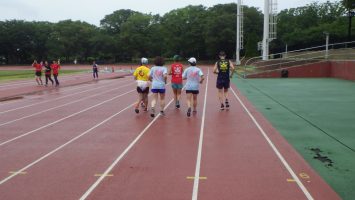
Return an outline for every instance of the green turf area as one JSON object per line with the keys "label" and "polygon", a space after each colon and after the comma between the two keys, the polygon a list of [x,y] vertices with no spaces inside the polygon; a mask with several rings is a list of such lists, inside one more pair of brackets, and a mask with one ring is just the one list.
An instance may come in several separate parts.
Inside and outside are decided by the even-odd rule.
{"label": "green turf area", "polygon": [[287,140],[328,183],[343,199],[354,199],[355,195],[355,82],[336,79],[238,79],[233,79],[233,81],[242,92]]}
{"label": "green turf area", "polygon": [[[34,72],[33,70],[0,70],[0,83],[3,82],[14,80],[17,80],[30,79],[35,77]],[[81,73],[86,71],[88,70],[61,70],[60,73],[60,75],[70,74]],[[44,78],[44,74],[42,71],[42,78]]]}

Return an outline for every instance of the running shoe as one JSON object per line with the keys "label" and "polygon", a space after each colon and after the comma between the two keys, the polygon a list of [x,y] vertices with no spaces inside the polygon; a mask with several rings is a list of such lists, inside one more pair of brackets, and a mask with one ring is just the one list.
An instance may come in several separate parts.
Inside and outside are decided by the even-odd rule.
{"label": "running shoe", "polygon": [[165,112],[164,111],[160,111],[160,114],[163,116],[165,116]]}
{"label": "running shoe", "polygon": [[220,110],[224,110],[224,104],[222,102],[220,109]]}
{"label": "running shoe", "polygon": [[151,115],[150,116],[154,118],[155,116],[155,112],[154,108],[151,108]]}
{"label": "running shoe", "polygon": [[179,109],[180,108],[180,104],[178,100],[176,103],[176,108]]}
{"label": "running shoe", "polygon": [[187,115],[187,117],[190,117],[191,115],[191,108],[188,108]]}
{"label": "running shoe", "polygon": [[225,100],[226,107],[228,110],[230,106],[229,105],[228,99]]}
{"label": "running shoe", "polygon": [[135,112],[138,114],[139,113],[139,109],[137,108],[135,108]]}

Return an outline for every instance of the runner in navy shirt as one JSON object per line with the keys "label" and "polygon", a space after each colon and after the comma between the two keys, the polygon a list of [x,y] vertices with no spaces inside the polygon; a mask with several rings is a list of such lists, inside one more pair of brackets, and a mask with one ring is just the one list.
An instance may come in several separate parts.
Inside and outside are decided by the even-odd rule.
{"label": "runner in navy shirt", "polygon": [[[216,86],[218,90],[218,95],[221,106],[220,109],[224,110],[225,107],[229,110],[228,91],[228,90],[230,86],[230,78],[232,78],[234,72],[234,68],[233,64],[230,60],[226,60],[226,55],[224,51],[220,51],[219,56],[220,60],[216,62],[214,68],[213,72],[218,75],[217,76],[217,81]],[[230,71],[232,71],[231,75]],[[225,104],[225,106],[224,107],[224,102]]]}

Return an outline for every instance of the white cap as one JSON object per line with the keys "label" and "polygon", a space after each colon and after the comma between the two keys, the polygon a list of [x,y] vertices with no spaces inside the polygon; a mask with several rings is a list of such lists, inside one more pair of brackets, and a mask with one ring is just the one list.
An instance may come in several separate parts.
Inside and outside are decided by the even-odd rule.
{"label": "white cap", "polygon": [[143,57],[141,59],[141,64],[148,64],[148,59]]}
{"label": "white cap", "polygon": [[188,59],[188,62],[191,63],[196,63],[196,61],[197,63],[196,58],[192,57]]}

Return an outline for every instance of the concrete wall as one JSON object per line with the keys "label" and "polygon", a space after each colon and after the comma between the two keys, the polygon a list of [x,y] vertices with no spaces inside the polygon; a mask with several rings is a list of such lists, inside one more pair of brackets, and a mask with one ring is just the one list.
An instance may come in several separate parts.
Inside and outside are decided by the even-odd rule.
{"label": "concrete wall", "polygon": [[[331,77],[349,80],[355,80],[355,61],[326,61],[298,66],[286,68],[289,72],[289,78],[312,78]],[[257,74],[248,75],[248,78],[281,78],[281,69],[276,69],[278,70],[268,71]]]}

